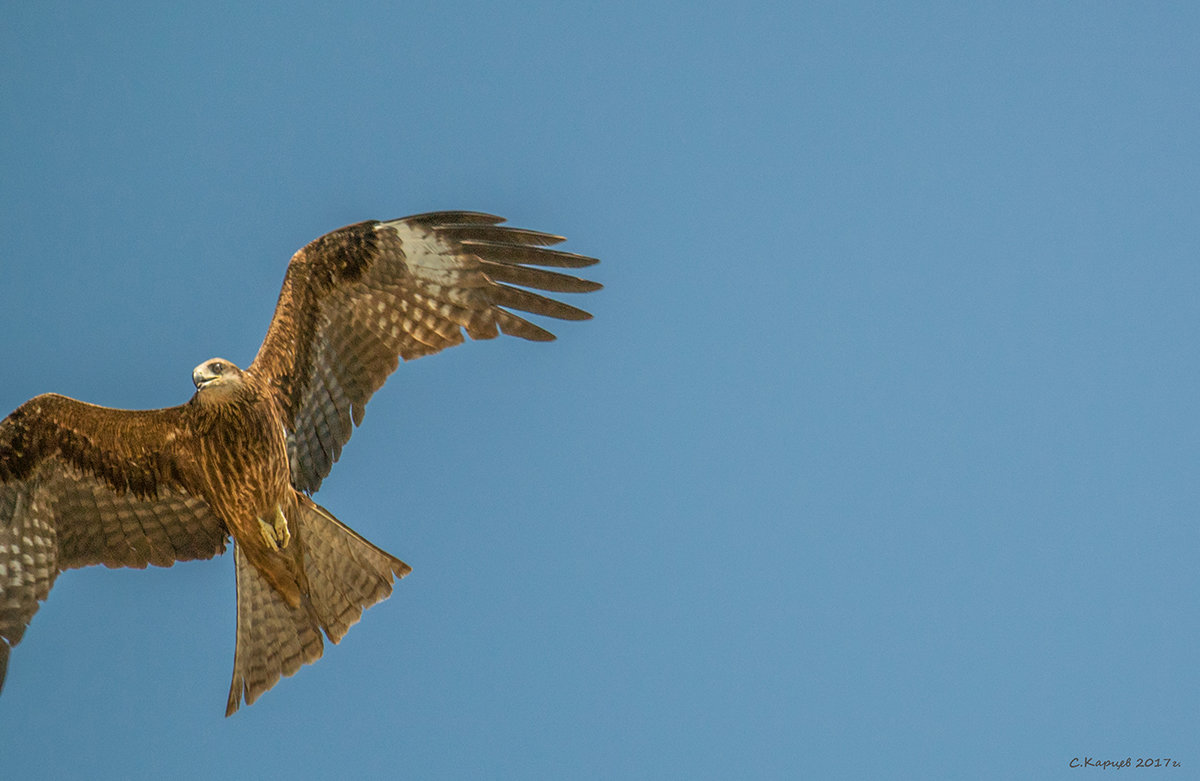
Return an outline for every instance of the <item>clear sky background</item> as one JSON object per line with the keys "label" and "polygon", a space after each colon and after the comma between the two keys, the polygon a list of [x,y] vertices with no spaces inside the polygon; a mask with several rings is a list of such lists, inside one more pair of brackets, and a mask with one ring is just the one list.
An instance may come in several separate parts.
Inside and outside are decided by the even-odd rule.
{"label": "clear sky background", "polygon": [[597,317],[556,327],[557,343],[478,342],[402,366],[378,395],[317,499],[358,531],[415,568],[338,646],[229,720],[222,717],[234,649],[234,581],[232,557],[143,571],[94,569],[65,573],[13,654],[0,706],[0,775],[6,778],[1001,778],[1072,778],[1071,758],[1175,757],[1174,779],[1200,773],[1200,570],[1196,332],[1200,317],[1200,19],[1194,3],[426,3],[116,4],[8,2],[0,13],[0,415],[43,391],[131,409],[175,405],[191,396],[191,367],[216,354],[246,364],[262,339],[291,252],[343,223],[442,209],[479,209],[571,238],[565,249],[599,257],[603,292],[570,299]]}

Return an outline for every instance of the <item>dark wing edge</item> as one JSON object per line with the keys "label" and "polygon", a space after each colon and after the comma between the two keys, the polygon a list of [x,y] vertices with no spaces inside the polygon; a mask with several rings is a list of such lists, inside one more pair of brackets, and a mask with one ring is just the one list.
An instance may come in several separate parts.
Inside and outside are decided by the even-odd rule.
{"label": "dark wing edge", "polygon": [[500,225],[505,219],[482,212],[431,212],[390,221],[358,223],[320,237],[292,258],[268,333],[249,370],[273,387],[290,423],[288,441],[293,483],[298,490],[315,493],[363,416],[365,404],[399,364],[464,342],[464,333],[474,339],[491,339],[502,333],[533,341],[553,341],[553,333],[519,316],[514,311],[564,320],[587,320],[590,313],[533,291],[580,294],[601,289],[601,284],[552,269],[579,269],[599,262],[594,258],[548,248],[565,240],[558,235]]}
{"label": "dark wing edge", "polygon": [[210,558],[225,550],[226,530],[203,500],[189,492],[171,445],[181,408],[140,411],[110,409],[55,395],[44,395],[28,401],[0,422],[0,687],[10,649],[21,641],[25,630],[62,570],[96,564],[117,567],[171,566],[175,561]]}

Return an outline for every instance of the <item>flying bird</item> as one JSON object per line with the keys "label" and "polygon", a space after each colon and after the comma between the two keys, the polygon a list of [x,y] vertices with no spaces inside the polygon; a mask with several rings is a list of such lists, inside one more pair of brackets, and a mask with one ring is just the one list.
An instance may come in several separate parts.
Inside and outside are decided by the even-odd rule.
{"label": "flying bird", "polygon": [[475,212],[436,212],[387,221],[367,221],[341,228],[311,242],[292,256],[266,337],[252,363],[243,369],[220,357],[207,360],[192,371],[195,394],[181,406],[152,410],[114,410],[50,393],[32,398],[0,422],[0,688],[10,655],[61,571],[91,565],[143,568],[217,556],[232,539],[236,576],[236,646],[226,717],[324,653],[323,636],[337,643],[366,608],[387,597],[411,567],[363,538],[311,499],[363,417],[365,404],[398,364],[472,339],[489,339],[503,333],[539,342],[555,337],[511,310],[568,320],[590,319],[586,312],[530,290],[577,294],[600,289],[600,284],[548,268],[582,268],[598,262],[593,258],[547,248],[564,240],[561,236],[503,226],[503,218]]}

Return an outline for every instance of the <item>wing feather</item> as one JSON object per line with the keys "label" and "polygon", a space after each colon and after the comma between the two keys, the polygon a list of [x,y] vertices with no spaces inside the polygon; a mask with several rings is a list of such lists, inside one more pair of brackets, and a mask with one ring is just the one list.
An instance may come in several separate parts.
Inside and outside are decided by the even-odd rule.
{"label": "wing feather", "polygon": [[141,411],[113,410],[50,394],[28,401],[0,422],[0,660],[7,657],[8,648],[18,641],[61,570],[95,564],[117,567],[169,566],[179,560],[210,558],[225,550],[226,529],[196,492],[176,441],[183,408]]}
{"label": "wing feather", "polygon": [[599,263],[596,258],[533,246],[499,242],[470,240],[461,242],[464,248],[482,258],[500,263],[525,264],[550,267],[577,268],[587,267]]}
{"label": "wing feather", "polygon": [[598,283],[556,272],[548,272],[540,268],[488,261],[481,261],[482,268],[490,279],[497,282],[504,282],[554,292],[590,292],[599,288]]}
{"label": "wing feather", "polygon": [[262,346],[248,370],[270,383],[287,414],[293,485],[307,493],[316,491],[352,434],[352,425],[361,424],[364,405],[402,360],[432,354],[463,342],[465,336],[487,340],[503,333],[534,341],[553,341],[554,334],[509,310],[565,320],[590,319],[589,313],[524,288],[559,293],[582,293],[600,289],[600,284],[546,268],[581,268],[598,262],[594,258],[545,248],[564,240],[562,236],[500,225],[502,217],[476,212],[434,212],[386,222],[362,222],[324,235],[297,252],[289,265],[275,313]]}

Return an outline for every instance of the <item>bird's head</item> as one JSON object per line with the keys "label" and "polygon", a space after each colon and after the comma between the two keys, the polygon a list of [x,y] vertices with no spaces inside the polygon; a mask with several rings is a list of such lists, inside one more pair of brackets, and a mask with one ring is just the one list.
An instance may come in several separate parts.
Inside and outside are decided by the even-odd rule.
{"label": "bird's head", "polygon": [[234,363],[222,358],[212,358],[197,366],[193,371],[192,377],[197,390],[198,395],[203,394],[207,396],[225,396],[243,387],[243,373]]}

